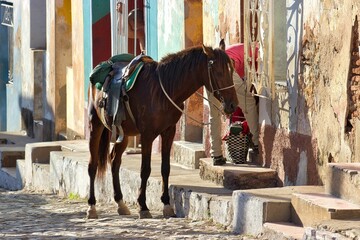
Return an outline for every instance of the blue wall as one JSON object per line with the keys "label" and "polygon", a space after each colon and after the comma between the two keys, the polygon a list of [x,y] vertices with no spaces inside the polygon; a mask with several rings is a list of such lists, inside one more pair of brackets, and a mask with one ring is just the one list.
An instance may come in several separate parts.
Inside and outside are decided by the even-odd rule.
{"label": "blue wall", "polygon": [[23,4],[21,0],[14,0],[13,17],[14,18],[13,23],[13,38],[14,43],[13,48],[13,84],[9,84],[6,86],[7,94],[7,110],[6,114],[7,120],[7,131],[13,132],[17,131],[21,131],[21,115],[22,77],[22,53],[21,51],[23,46],[19,42],[15,42],[15,36],[19,36],[21,37],[27,33],[22,31],[21,32],[22,12],[22,4]]}

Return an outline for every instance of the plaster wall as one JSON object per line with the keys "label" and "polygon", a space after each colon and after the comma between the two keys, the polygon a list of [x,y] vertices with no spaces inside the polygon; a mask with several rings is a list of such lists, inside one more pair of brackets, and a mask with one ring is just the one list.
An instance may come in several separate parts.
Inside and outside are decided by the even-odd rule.
{"label": "plaster wall", "polygon": [[175,0],[171,1],[163,0],[159,0],[157,5],[158,9],[158,56],[159,60],[167,54],[176,52],[181,50],[185,48],[185,39],[184,32],[185,34],[184,25],[184,18],[185,20],[184,11],[184,0]]}
{"label": "plaster wall", "polygon": [[33,137],[33,126],[34,96],[34,76],[33,72],[34,68],[34,59],[33,52],[30,47],[30,29],[31,31],[30,22],[30,1],[22,1],[20,5],[21,5],[21,16],[22,14],[21,23],[21,41],[20,54],[18,59],[14,59],[16,63],[20,63],[22,71],[21,70],[20,76],[22,84],[21,93],[19,97],[21,102],[21,116],[22,124],[21,128],[26,131],[28,136]]}
{"label": "plaster wall", "polygon": [[21,131],[22,126],[21,123],[21,102],[22,80],[23,63],[22,58],[22,51],[26,44],[26,40],[22,39],[24,35],[23,33],[24,29],[23,25],[23,1],[19,0],[13,0],[13,15],[14,23],[13,30],[14,34],[13,45],[13,84],[6,84],[6,101],[7,105],[6,120],[7,125],[6,128],[7,131]]}
{"label": "plaster wall", "polygon": [[263,124],[261,134],[262,164],[278,170],[281,182],[285,185],[322,184],[326,178],[325,168],[329,162],[350,162],[359,161],[355,156],[357,145],[356,141],[359,137],[357,128],[359,120],[357,110],[358,96],[356,76],[360,73],[358,59],[359,28],[358,24],[360,5],[359,1],[351,0],[297,1],[287,1],[288,12],[287,17],[287,56],[283,63],[288,67],[287,86],[277,86],[275,95],[272,102],[271,124]]}
{"label": "plaster wall", "polygon": [[[222,1],[214,0],[203,0],[203,43],[214,48],[219,46],[219,43],[222,38],[224,38],[227,46],[228,45],[241,42],[241,8],[240,1],[234,1],[228,0]],[[203,141],[206,155],[210,157],[210,127],[205,125],[203,132]],[[209,104],[207,100],[204,100],[203,103],[204,107],[203,116],[203,121],[208,123],[210,119],[209,112]],[[222,128],[222,136],[224,136],[227,130],[228,123],[225,121],[223,121]],[[204,89],[204,94],[206,98],[208,97]]]}
{"label": "plaster wall", "polygon": [[46,18],[47,24],[47,29],[46,33],[47,37],[46,72],[46,77],[47,81],[46,88],[46,97],[47,101],[45,111],[44,128],[47,132],[43,134],[50,140],[59,139],[59,134],[66,132],[66,79],[67,67],[71,65],[72,57],[71,53],[72,49],[71,20],[71,0],[57,0],[55,1],[47,1],[47,14]]}
{"label": "plaster wall", "polygon": [[83,83],[89,79],[84,74],[84,57],[85,51],[84,44],[84,40],[83,1],[71,1],[72,35],[72,67],[67,68],[67,84],[66,82],[67,90],[67,139],[83,138],[85,133],[84,133],[85,95],[82,91],[87,92]]}
{"label": "plaster wall", "polygon": [[[202,132],[203,134],[203,128],[201,124],[203,117],[203,98],[197,94],[193,94],[185,103],[185,110],[187,114],[197,120],[195,121],[184,115],[183,114],[180,120],[180,130],[181,134],[180,139],[182,140],[201,143],[203,140]],[[184,26],[185,36],[184,40],[185,44],[185,48],[202,45],[203,35],[202,27],[203,29],[202,6],[202,2],[198,0],[184,0]],[[201,88],[198,92],[201,94],[202,92]]]}

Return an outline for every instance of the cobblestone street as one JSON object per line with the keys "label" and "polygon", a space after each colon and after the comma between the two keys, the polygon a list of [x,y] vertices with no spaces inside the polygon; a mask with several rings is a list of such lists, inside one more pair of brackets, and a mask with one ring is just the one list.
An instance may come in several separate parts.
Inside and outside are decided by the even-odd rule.
{"label": "cobblestone street", "polygon": [[205,239],[251,239],[247,237],[243,238],[234,234],[218,225],[207,221],[193,221],[188,219],[180,218],[163,219],[161,213],[152,211],[153,219],[138,219],[136,206],[131,206],[131,216],[121,216],[117,215],[115,202],[107,204],[101,203],[97,204],[99,219],[93,220],[89,220],[85,218],[87,207],[87,203],[85,199],[77,199],[76,196],[68,198],[61,198],[56,195],[42,194],[26,191],[17,191],[13,192],[0,189],[0,238],[3,239]]}

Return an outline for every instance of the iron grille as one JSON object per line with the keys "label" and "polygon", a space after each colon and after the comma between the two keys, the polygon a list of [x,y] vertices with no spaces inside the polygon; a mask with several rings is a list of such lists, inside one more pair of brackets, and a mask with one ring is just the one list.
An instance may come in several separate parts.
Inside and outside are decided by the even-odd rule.
{"label": "iron grille", "polygon": [[1,3],[1,5],[2,19],[1,24],[9,27],[13,27],[13,5],[10,3]]}

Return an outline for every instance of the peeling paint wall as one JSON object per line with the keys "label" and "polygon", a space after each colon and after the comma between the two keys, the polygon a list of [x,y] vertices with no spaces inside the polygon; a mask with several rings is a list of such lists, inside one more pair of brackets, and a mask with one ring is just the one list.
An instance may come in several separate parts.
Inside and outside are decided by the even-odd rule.
{"label": "peeling paint wall", "polygon": [[[271,124],[263,125],[261,133],[262,164],[277,170],[281,181],[285,185],[322,184],[326,178],[325,169],[329,162],[359,162],[358,154],[359,144],[359,100],[358,77],[360,73],[359,48],[359,19],[360,1],[350,0],[298,1],[287,1],[287,9],[297,4],[297,19],[289,19],[295,15],[288,14],[288,23],[292,21],[293,26],[298,26],[297,35],[292,32],[293,28],[288,27],[288,34],[287,59],[282,63],[288,66],[288,83],[286,88],[278,86],[272,106]],[[294,41],[294,36],[299,37],[298,41]],[[303,172],[303,168],[307,168],[307,172]]]}
{"label": "peeling paint wall", "polygon": [[22,50],[25,45],[23,44],[22,35],[23,37],[22,31],[24,31],[22,25],[22,0],[16,0],[12,3],[14,4],[13,15],[14,20],[13,35],[13,84],[6,84],[6,96],[7,110],[6,114],[7,120],[7,124],[6,131],[21,131],[21,102],[22,80],[22,71],[23,71],[21,62],[22,56]]}
{"label": "peeling paint wall", "polygon": [[[8,27],[3,25],[0,25],[0,43],[1,41],[0,48],[0,113],[2,113],[0,116],[0,131],[6,131],[7,115],[6,89],[6,84],[8,81],[9,59],[8,61],[9,56],[8,31]],[[3,12],[1,12],[0,15],[0,19],[3,19]]]}
{"label": "peeling paint wall", "polygon": [[176,52],[181,50],[185,48],[184,25],[184,0],[175,0],[171,1],[163,0],[159,0],[158,3],[158,58],[160,59],[167,54]]}
{"label": "peeling paint wall", "polygon": [[55,1],[47,1],[47,32],[46,30],[47,40],[46,67],[46,77],[47,81],[46,88],[46,96],[47,102],[45,106],[44,127],[45,132],[44,135],[50,140],[55,140],[60,138],[60,133],[66,133],[66,81],[67,67],[71,66],[72,62],[72,49],[71,4],[71,0],[57,0]]}
{"label": "peeling paint wall", "polygon": [[[239,43],[241,38],[241,17],[240,19],[241,11],[241,1],[223,0],[224,1],[214,0],[203,0],[203,43],[208,46],[214,47],[218,47],[221,39],[224,38],[227,45]],[[210,141],[210,127],[205,125],[203,132],[203,141],[206,155],[210,156],[210,150],[211,146]],[[209,114],[209,104],[207,100],[204,100],[203,104],[204,106],[203,114],[204,122],[209,122],[210,117]],[[228,123],[225,121],[223,121],[222,127],[223,137],[227,129]]]}

